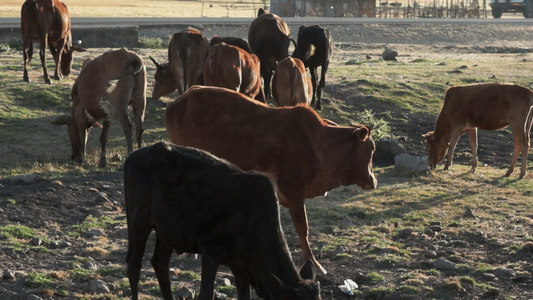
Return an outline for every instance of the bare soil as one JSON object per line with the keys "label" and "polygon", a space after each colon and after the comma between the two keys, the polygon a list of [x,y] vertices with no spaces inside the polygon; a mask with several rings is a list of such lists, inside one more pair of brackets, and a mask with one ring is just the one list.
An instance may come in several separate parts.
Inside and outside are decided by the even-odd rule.
{"label": "bare soil", "polygon": [[[0,181],[0,225],[25,225],[48,237],[44,241],[47,251],[33,247],[15,250],[7,244],[7,239],[0,237],[0,272],[12,271],[16,278],[0,279],[0,299],[24,299],[30,293],[46,299],[92,298],[83,285],[92,278],[100,278],[108,284],[111,290],[103,299],[129,296],[128,285],[123,286],[117,283],[125,278],[125,271],[110,275],[74,276],[62,281],[62,273],[77,268],[75,262],[93,261],[99,269],[116,266],[126,268],[124,263],[127,241],[127,231],[124,220],[122,173],[102,171],[75,178],[39,179],[26,183],[11,178]],[[455,262],[460,267],[428,276],[423,273],[434,268],[421,251],[406,261],[398,263],[361,259],[357,253],[365,251],[369,243],[360,243],[351,248],[339,246],[339,253],[321,255],[319,260],[330,273],[320,276],[323,299],[349,299],[360,298],[383,299],[533,299],[533,255],[530,249],[516,251],[508,247],[518,239],[516,232],[508,232],[507,242],[499,242],[488,232],[459,231],[453,238],[442,236],[415,235],[407,241],[400,236],[390,237],[403,242],[413,249],[436,249],[436,254]],[[474,55],[484,53],[505,53],[528,50],[532,41],[528,25],[512,27],[495,33],[479,26],[453,27],[439,27],[441,31],[434,31],[435,27],[416,25],[409,27],[368,26],[357,27],[332,28],[334,38],[358,54],[379,55],[387,45],[403,54],[422,53],[426,55]],[[392,124],[397,130],[396,135],[406,137],[405,146],[411,154],[424,154],[419,136],[433,127],[434,116],[414,117],[408,125]],[[199,291],[199,280],[184,276],[186,270],[200,273],[200,262],[174,258],[171,263],[173,285],[177,288],[186,287]],[[493,141],[484,141],[480,159],[496,166],[506,166],[510,151],[494,135]],[[102,230],[103,236],[91,236],[82,231],[80,236],[72,234],[74,226],[82,224],[90,214],[98,218],[105,216],[118,222]],[[420,278],[412,278],[413,281],[422,281],[427,288],[414,292],[407,290],[386,290],[387,286],[394,284],[402,277],[420,270]],[[474,256],[493,270],[512,264],[516,266],[515,271],[504,269],[501,273],[509,273],[495,278],[465,267],[460,263],[472,262]],[[60,284],[54,288],[29,285],[24,277],[31,272],[52,274]],[[285,208],[282,220],[295,261],[299,262],[300,256],[298,242]],[[348,277],[359,283],[362,292],[357,297],[344,294],[336,287]],[[327,83],[325,105],[345,97],[341,84]],[[153,247],[153,241],[148,242],[142,274],[143,280],[156,280],[149,261]],[[327,201],[335,202],[354,192],[351,188],[341,188],[327,197]],[[388,272],[385,282],[381,282],[382,292],[376,291],[370,274]],[[485,285],[471,285],[466,289],[456,282],[461,276],[474,278]],[[153,281],[142,288],[146,298],[159,298],[158,288],[150,291],[148,287],[158,287]],[[232,31],[226,32],[220,28],[203,28],[221,35],[247,36]],[[318,228],[311,228],[311,244],[318,233]],[[462,143],[456,152],[468,151],[468,146]],[[232,278],[227,270],[222,269],[221,277]],[[467,155],[457,158],[458,163],[469,161]],[[390,180],[389,174],[382,174],[381,179]],[[154,55],[164,55],[163,51],[153,51]],[[453,36],[454,32],[462,34],[460,38]],[[375,251],[397,251],[386,248]],[[533,219],[533,211],[525,214]],[[153,67],[149,66],[149,73],[153,75]],[[526,230],[532,229],[530,223]],[[230,298],[236,296],[228,293]]]}

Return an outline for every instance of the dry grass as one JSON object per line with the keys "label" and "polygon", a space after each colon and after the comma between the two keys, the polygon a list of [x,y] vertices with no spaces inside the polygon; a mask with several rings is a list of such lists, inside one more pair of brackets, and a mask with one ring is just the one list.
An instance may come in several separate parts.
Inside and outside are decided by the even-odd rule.
{"label": "dry grass", "polygon": [[[241,1],[216,0],[204,1],[180,1],[136,0],[112,0],[108,1],[102,0],[89,1],[79,0],[64,0],[67,6],[71,17],[250,17],[254,17],[258,8],[262,5],[262,2],[257,0]],[[3,0],[0,9],[0,17],[20,17],[21,0]]]}

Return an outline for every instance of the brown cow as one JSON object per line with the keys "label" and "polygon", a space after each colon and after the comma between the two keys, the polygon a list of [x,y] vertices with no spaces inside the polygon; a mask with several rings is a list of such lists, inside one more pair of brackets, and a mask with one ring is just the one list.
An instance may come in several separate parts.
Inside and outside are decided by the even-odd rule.
{"label": "brown cow", "polygon": [[180,95],[186,91],[190,86],[201,83],[203,67],[209,50],[209,45],[206,39],[199,30],[193,28],[189,28],[174,34],[169,44],[168,56],[169,62],[166,64],[161,64],[151,57],[150,57],[156,66],[155,81],[154,89],[152,95],[155,99],[173,92],[177,89]]}
{"label": "brown cow", "polygon": [[293,106],[300,104],[310,105],[312,99],[313,91],[312,83],[306,71],[305,65],[300,59],[288,57],[279,62],[276,68],[272,82],[272,91],[275,102],[280,106]]}
{"label": "brown cow", "polygon": [[223,87],[237,91],[257,100],[266,103],[265,97],[261,83],[260,68],[260,62],[256,55],[251,54],[240,48],[235,46],[229,45],[223,42],[213,46],[210,50],[204,66],[203,81],[205,85]]}
{"label": "brown cow", "polygon": [[284,58],[288,57],[288,49],[291,40],[296,45],[295,41],[290,38],[290,30],[287,24],[280,17],[275,14],[269,13],[260,7],[257,18],[253,20],[249,28],[248,37],[248,42],[251,49],[258,57],[261,63],[261,75],[264,81],[264,89],[266,98],[270,97],[270,88],[272,73],[275,69],[277,62]]}
{"label": "brown cow", "polygon": [[526,172],[526,163],[530,145],[530,133],[532,122],[533,91],[528,88],[513,84],[487,83],[450,87],[446,92],[443,106],[437,119],[434,132],[430,132],[425,135],[429,153],[428,164],[432,169],[441,162],[447,151],[448,155],[444,170],[448,170],[452,163],[454,150],[459,138],[464,132],[468,133],[472,150],[472,173],[477,168],[477,129],[490,130],[499,130],[510,125],[513,129],[514,139],[514,153],[508,170],[505,176],[511,176],[518,159],[518,154],[522,154],[521,174],[519,178],[523,178]]}
{"label": "brown cow", "polygon": [[169,261],[174,250],[178,253],[200,253],[202,258],[201,286],[198,300],[213,300],[215,276],[219,265],[227,265],[236,278],[238,300],[250,299],[250,284],[254,287],[257,295],[265,299],[315,300],[320,299],[320,288],[314,281],[316,273],[311,262],[307,261],[298,273],[291,258],[280,223],[279,206],[273,184],[267,176],[256,172],[244,172],[233,165],[200,150],[162,142],[136,151],[129,155],[124,165],[124,181],[128,236],[127,269],[133,300],[138,299],[138,283],[147,239],[152,229],[156,230],[156,243],[152,262],[164,299],[172,299],[169,271]]}
{"label": "brown cow", "polygon": [[227,37],[213,36],[210,41],[210,43],[209,43],[211,47],[217,44],[219,44],[223,42],[229,45],[235,46],[240,48],[244,50],[249,53],[253,53],[252,52],[249,46],[248,42],[241,38],[235,37]]}
{"label": "brown cow", "polygon": [[363,126],[353,127],[331,126],[310,107],[301,105],[293,107],[272,107],[249,98],[241,94],[227,89],[211,87],[194,87],[168,105],[165,114],[165,123],[170,140],[175,144],[194,147],[208,151],[235,164],[244,170],[255,170],[269,174],[278,185],[280,203],[289,209],[302,248],[304,260],[310,259],[324,274],[325,271],[312,254],[308,239],[308,226],[305,205],[305,199],[324,195],[328,191],[342,185],[356,184],[365,190],[376,188],[377,182],[372,171],[372,158],[375,147],[370,128]]}
{"label": "brown cow", "polygon": [[71,27],[70,19],[66,5],[58,0],[26,0],[22,6],[21,11],[21,29],[23,44],[24,72],[23,80],[29,82],[28,69],[33,53],[33,40],[39,41],[40,45],[39,53],[43,70],[45,83],[52,84],[47,68],[46,61],[46,48],[49,47],[55,62],[54,79],[59,80],[70,74],[72,63],[72,55],[74,51],[85,51],[85,49],[80,48],[72,44]]}
{"label": "brown cow", "polygon": [[103,129],[100,137],[101,151],[99,166],[103,167],[107,164],[106,153],[106,142],[112,120],[118,119],[124,131],[127,143],[128,153],[133,150],[132,135],[132,125],[128,113],[128,106],[132,107],[135,120],[137,146],[141,147],[146,101],[146,71],[142,59],[136,53],[123,49],[106,52],[100,56],[85,63],[72,88],[71,95],[73,103],[71,115],[59,116],[53,123],[59,125],[67,124],[72,151],[72,157],[81,165],[85,163],[86,146],[89,129],[98,121],[103,121]]}

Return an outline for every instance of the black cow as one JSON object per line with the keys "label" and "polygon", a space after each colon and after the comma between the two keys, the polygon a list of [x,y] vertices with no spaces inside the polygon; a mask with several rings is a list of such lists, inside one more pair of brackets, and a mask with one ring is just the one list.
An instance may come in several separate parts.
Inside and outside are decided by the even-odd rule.
{"label": "black cow", "polygon": [[155,270],[164,299],[172,299],[169,272],[169,261],[173,251],[180,253],[200,253],[202,257],[201,285],[198,300],[213,300],[215,278],[219,264],[229,266],[235,277],[239,299],[250,299],[250,284],[255,288],[257,295],[265,299],[321,299],[318,283],[313,282],[316,271],[309,260],[298,273],[291,258],[281,227],[278,201],[271,180],[265,175],[253,172],[244,172],[234,166],[203,151],[161,142],[136,151],[129,155],[124,166],[125,199],[128,228],[127,270],[133,299],[138,299],[138,284],[145,245],[152,228],[156,230],[156,244],[151,262]]}
{"label": "black cow", "polygon": [[264,81],[264,90],[267,100],[270,95],[270,85],[273,71],[276,69],[277,62],[289,56],[288,51],[291,40],[294,44],[296,42],[290,38],[290,30],[287,24],[278,15],[267,12],[263,8],[259,8],[257,19],[254,19],[250,25],[248,35],[248,42],[253,53],[257,55],[260,61],[261,75]]}
{"label": "black cow", "polygon": [[[322,90],[325,85],[325,79],[329,63],[333,50],[333,41],[331,36],[329,30],[324,28],[319,25],[313,25],[311,26],[301,26],[298,33],[297,44],[292,56],[302,60],[306,66],[310,69],[312,85],[313,85],[313,96],[311,104],[314,104],[316,99],[316,109],[321,110],[321,98]],[[321,66],[321,77],[317,89],[317,70],[318,66]]]}

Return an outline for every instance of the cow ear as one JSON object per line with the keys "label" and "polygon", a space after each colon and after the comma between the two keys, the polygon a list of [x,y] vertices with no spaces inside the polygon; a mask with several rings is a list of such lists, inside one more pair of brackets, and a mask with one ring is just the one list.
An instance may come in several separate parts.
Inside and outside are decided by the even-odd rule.
{"label": "cow ear", "polygon": [[265,13],[267,12],[262,8],[259,8],[257,16],[259,17],[260,16]]}
{"label": "cow ear", "polygon": [[157,70],[161,69],[162,68],[161,64],[156,61],[152,56],[149,56],[150,60],[155,64]]}
{"label": "cow ear", "polygon": [[422,135],[422,137],[426,139],[426,142],[430,142],[435,140],[434,133],[433,131],[427,133]]}
{"label": "cow ear", "polygon": [[372,127],[361,126],[361,127],[355,129],[354,131],[354,135],[364,141],[369,137]]}
{"label": "cow ear", "polygon": [[300,275],[302,278],[303,279],[315,281],[317,273],[316,269],[311,260],[307,260],[307,262],[301,267],[300,271]]}
{"label": "cow ear", "polygon": [[72,121],[72,117],[69,115],[62,115],[53,120],[51,123],[55,125],[67,125],[71,123]]}

